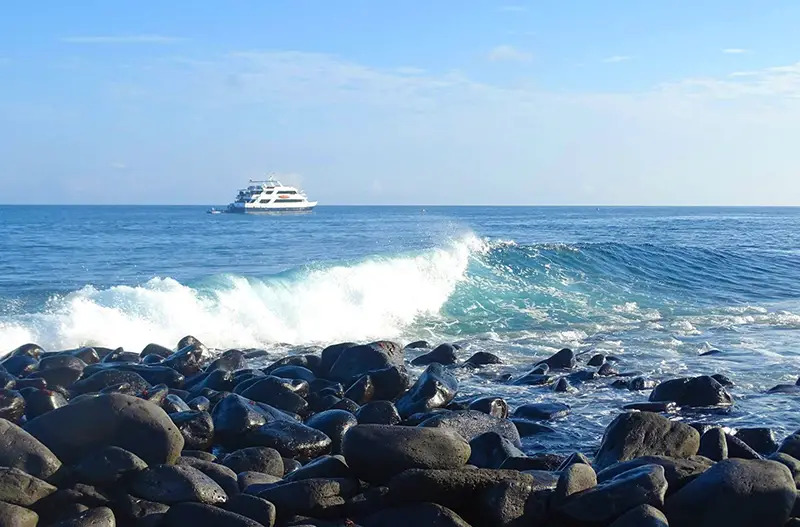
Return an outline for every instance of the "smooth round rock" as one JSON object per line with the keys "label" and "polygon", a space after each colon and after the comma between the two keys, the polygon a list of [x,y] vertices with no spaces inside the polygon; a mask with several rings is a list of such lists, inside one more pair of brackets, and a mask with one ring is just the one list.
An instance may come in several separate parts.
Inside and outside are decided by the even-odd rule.
{"label": "smooth round rock", "polygon": [[51,525],[51,527],[116,527],[116,519],[112,510],[107,507],[97,507],[85,511],[74,517],[60,521]]}
{"label": "smooth round rock", "polygon": [[444,365],[453,365],[457,360],[456,349],[452,344],[443,343],[438,346],[428,353],[421,355],[412,360],[410,364],[417,366],[426,366],[434,362]]}
{"label": "smooth round rock", "polygon": [[24,507],[28,507],[57,491],[57,488],[16,468],[0,467],[0,501]]}
{"label": "smooth round rock", "polygon": [[0,526],[5,527],[37,527],[39,519],[38,514],[31,510],[10,503],[0,502]]}
{"label": "smooth round rock", "polygon": [[217,483],[229,497],[239,493],[239,487],[237,474],[232,470],[224,465],[191,457],[182,457],[177,460],[177,465],[189,466],[197,469]]}
{"label": "smooth round rock", "polygon": [[222,464],[228,467],[237,473],[249,471],[264,473],[277,477],[283,477],[284,473],[284,467],[283,460],[279,452],[273,448],[265,447],[248,447],[232,452],[223,458]]}
{"label": "smooth round rock", "polygon": [[[388,341],[380,341],[369,344],[347,347],[339,351],[335,361],[330,367],[328,378],[341,382],[347,385],[373,370],[379,370],[394,366],[403,369],[403,349],[399,344]],[[323,354],[322,366],[327,363]]]}
{"label": "smooth round rock", "polygon": [[343,410],[328,410],[314,415],[305,422],[306,426],[319,430],[331,439],[331,452],[337,454],[341,452],[341,445],[344,434],[352,427],[358,424],[357,418],[352,414]]}
{"label": "smooth round rock", "polygon": [[663,401],[672,401],[680,406],[695,407],[729,406],[733,403],[733,398],[717,380],[709,376],[701,376],[692,378],[682,378],[665,381],[657,385],[650,394],[649,400],[654,402]]}
{"label": "smooth round rock", "polygon": [[358,482],[352,479],[334,478],[327,479],[308,479],[276,485],[270,485],[259,491],[254,489],[258,496],[274,504],[281,523],[281,518],[287,518],[293,515],[301,515],[315,517],[338,516],[347,500],[358,493],[359,489]]}
{"label": "smooth round rock", "polygon": [[378,483],[386,481],[396,474],[410,468],[458,468],[466,463],[470,455],[470,447],[463,437],[449,429],[394,426],[384,425],[358,425],[349,429],[343,439],[343,452],[348,465],[359,478],[366,481]]}
{"label": "smooth round rock", "polygon": [[384,509],[359,521],[363,527],[404,527],[413,525],[431,527],[469,527],[471,526],[452,510],[437,504],[424,502],[410,504]]}
{"label": "smooth round rock", "polygon": [[224,506],[225,510],[241,515],[256,521],[264,527],[271,527],[275,524],[276,518],[276,509],[273,504],[259,497],[245,494],[241,494],[236,496],[231,497]]}
{"label": "smooth round rock", "polygon": [[788,468],[774,461],[760,460],[728,459],[719,462],[669,498],[664,508],[670,527],[710,527],[714,526],[737,527],[782,527],[788,520],[796,499],[795,482]]}
{"label": "smooth round rock", "polygon": [[210,448],[214,439],[214,427],[212,417],[208,412],[202,411],[190,411],[171,414],[169,416],[184,438],[184,448],[194,450],[206,450]]}
{"label": "smooth round rock", "polygon": [[671,421],[658,414],[646,412],[622,413],[610,423],[606,429],[599,449],[595,458],[595,466],[601,469],[620,461],[625,461],[638,457],[649,455],[661,455],[681,458],[685,458],[696,454],[699,447],[700,434],[693,428],[683,423]]}
{"label": "smooth round rock", "polygon": [[579,463],[575,463],[568,466],[560,473],[558,481],[553,497],[554,502],[559,503],[563,503],[566,499],[572,495],[592,488],[597,485],[597,475],[590,465]]}
{"label": "smooth round rock", "polygon": [[52,451],[30,434],[18,426],[4,419],[0,419],[0,466],[15,468],[42,480],[48,480],[58,472],[62,465],[60,460],[56,457]]}
{"label": "smooth round rock", "polygon": [[431,427],[452,429],[469,442],[477,436],[487,432],[495,432],[509,440],[516,446],[521,446],[521,440],[516,427],[509,420],[497,418],[479,411],[471,410],[448,412],[440,413],[426,419],[419,424],[420,427]]}
{"label": "smooth round rock", "polygon": [[468,408],[486,413],[494,417],[505,419],[509,414],[509,410],[507,402],[503,398],[487,396],[474,399],[469,403]]}
{"label": "smooth round rock", "polygon": [[488,352],[482,352],[480,351],[475,353],[467,359],[464,363],[465,366],[474,367],[481,367],[486,365],[497,364],[503,363],[502,361],[498,356]]}
{"label": "smooth round rock", "polygon": [[573,369],[576,365],[576,358],[574,352],[570,349],[564,348],[545,360],[539,362],[535,365],[545,364],[552,369]]}
{"label": "smooth round rock", "polygon": [[375,424],[394,425],[400,423],[402,419],[395,405],[390,401],[382,401],[373,401],[366,404],[357,410],[355,414],[358,424]]}
{"label": "smooth round rock", "polygon": [[643,504],[632,509],[613,522],[609,527],[669,527],[668,521],[665,515],[659,509],[647,504]]}
{"label": "smooth round rock", "polygon": [[408,417],[416,413],[428,412],[436,408],[442,408],[452,401],[458,389],[458,381],[453,374],[445,370],[441,364],[431,363],[416,382],[396,403],[398,411],[402,417]]}
{"label": "smooth round rock", "polygon": [[703,433],[700,439],[698,454],[706,457],[714,461],[720,461],[728,458],[728,449],[725,431],[718,427],[713,427]]}
{"label": "smooth round rock", "polygon": [[330,452],[332,441],[327,435],[320,431],[293,420],[282,420],[268,423],[248,433],[244,440],[249,446],[267,446],[275,449],[283,456],[293,458],[303,458],[310,459]]}
{"label": "smooth round rock", "polygon": [[28,420],[32,420],[39,416],[68,404],[67,400],[61,393],[52,390],[31,388],[24,388],[21,392],[25,400],[25,415]]}
{"label": "smooth round rock", "polygon": [[131,452],[115,446],[110,446],[89,454],[79,463],[74,468],[74,474],[78,481],[92,485],[110,485],[131,474],[147,468],[147,464],[140,458]]}
{"label": "smooth round rock", "polygon": [[211,504],[225,503],[227,496],[223,489],[213,480],[198,469],[183,465],[156,465],[137,473],[130,484],[130,492],[136,496],[151,501],[168,504],[173,504],[185,502],[195,502]]}
{"label": "smooth round rock", "polygon": [[562,403],[532,403],[518,406],[512,416],[516,418],[534,420],[553,420],[567,416],[570,412],[570,407]]}
{"label": "smooth round rock", "polygon": [[184,445],[183,437],[164,411],[156,405],[135,397],[118,394],[108,394],[87,399],[78,403],[73,403],[42,415],[27,423],[24,428],[45,445],[62,461],[71,463],[78,462],[90,453],[107,446],[117,446],[135,454],[149,464],[172,463],[177,459]]}

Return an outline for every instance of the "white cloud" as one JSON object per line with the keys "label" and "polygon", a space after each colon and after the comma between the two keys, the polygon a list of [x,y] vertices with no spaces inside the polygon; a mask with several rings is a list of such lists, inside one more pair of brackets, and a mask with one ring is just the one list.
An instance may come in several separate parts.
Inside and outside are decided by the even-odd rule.
{"label": "white cloud", "polygon": [[773,102],[783,99],[795,99],[800,98],[800,62],[785,66],[771,67],[759,70],[733,72],[726,78],[690,78],[674,83],[665,84],[663,88],[667,90],[675,90],[694,96],[702,96],[720,99],[732,99],[744,97],[755,97],[766,98]]}
{"label": "white cloud", "polygon": [[532,60],[532,54],[530,53],[510,45],[499,45],[490,50],[488,56],[489,60],[497,62],[528,62]]}
{"label": "white cloud", "polygon": [[166,44],[178,42],[185,39],[178,37],[153,34],[140,34],[138,35],[108,35],[86,36],[70,36],[62,38],[61,41],[66,43],[81,44]]}
{"label": "white cloud", "polygon": [[620,55],[617,55],[613,56],[607,57],[602,60],[602,62],[607,63],[616,63],[628,61],[632,59],[632,57],[630,56]]}
{"label": "white cloud", "polygon": [[726,48],[721,51],[726,54],[745,54],[749,52],[749,50],[741,48]]}

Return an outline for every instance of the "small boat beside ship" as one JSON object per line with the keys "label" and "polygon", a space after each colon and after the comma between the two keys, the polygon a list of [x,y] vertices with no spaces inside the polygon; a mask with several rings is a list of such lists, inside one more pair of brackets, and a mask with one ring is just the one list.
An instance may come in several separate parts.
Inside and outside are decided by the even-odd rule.
{"label": "small boat beside ship", "polygon": [[304,192],[294,187],[283,184],[272,176],[265,180],[250,180],[248,187],[239,190],[235,201],[228,205],[227,212],[236,213],[270,213],[293,212],[309,212],[317,205],[316,201],[312,202],[308,200]]}

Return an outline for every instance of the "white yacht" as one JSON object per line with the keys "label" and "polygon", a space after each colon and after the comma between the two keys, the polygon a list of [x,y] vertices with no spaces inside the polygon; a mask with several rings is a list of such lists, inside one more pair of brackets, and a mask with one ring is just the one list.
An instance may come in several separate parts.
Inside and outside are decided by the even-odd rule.
{"label": "white yacht", "polygon": [[305,194],[297,188],[285,185],[270,176],[267,180],[250,180],[248,188],[240,189],[235,201],[228,206],[228,212],[241,213],[301,212],[312,210],[318,202],[309,202]]}

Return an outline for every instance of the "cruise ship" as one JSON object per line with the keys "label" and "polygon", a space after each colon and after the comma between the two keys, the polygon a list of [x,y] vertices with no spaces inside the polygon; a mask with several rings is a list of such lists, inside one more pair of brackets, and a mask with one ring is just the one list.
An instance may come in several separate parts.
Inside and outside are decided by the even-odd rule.
{"label": "cruise ship", "polygon": [[250,180],[248,187],[240,190],[234,202],[229,205],[227,211],[237,213],[259,213],[304,212],[310,211],[316,206],[318,202],[309,202],[303,192],[294,187],[285,185],[272,177],[265,180]]}

